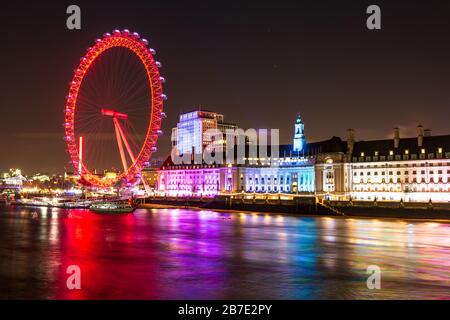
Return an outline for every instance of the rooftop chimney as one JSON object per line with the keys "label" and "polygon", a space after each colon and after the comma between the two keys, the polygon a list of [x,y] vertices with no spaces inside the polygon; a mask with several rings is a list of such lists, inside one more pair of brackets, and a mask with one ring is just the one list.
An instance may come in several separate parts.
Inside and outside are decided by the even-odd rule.
{"label": "rooftop chimney", "polygon": [[355,131],[352,129],[348,129],[347,132],[347,151],[350,156],[353,152],[354,144],[354,137]]}
{"label": "rooftop chimney", "polygon": [[398,148],[399,147],[400,137],[400,132],[398,127],[395,127],[394,130],[394,148]]}
{"label": "rooftop chimney", "polygon": [[422,147],[423,145],[424,130],[422,125],[418,125],[420,126],[417,126],[418,142],[418,147]]}
{"label": "rooftop chimney", "polygon": [[425,137],[430,137],[431,135],[431,129],[425,129],[424,134]]}

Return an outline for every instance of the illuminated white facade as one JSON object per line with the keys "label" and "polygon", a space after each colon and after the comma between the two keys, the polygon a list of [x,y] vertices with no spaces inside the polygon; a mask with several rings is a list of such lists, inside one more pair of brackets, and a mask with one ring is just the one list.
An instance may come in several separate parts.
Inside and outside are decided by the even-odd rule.
{"label": "illuminated white facade", "polygon": [[350,164],[349,168],[352,175],[350,186],[349,186],[351,197],[356,200],[384,200],[412,202],[446,202],[450,201],[450,159],[447,160],[395,161],[387,163],[371,162],[367,162],[363,164]]}
{"label": "illuminated white facade", "polygon": [[423,129],[421,125],[417,127],[418,134],[416,138],[401,139],[399,129],[394,128],[394,140],[382,140],[374,142],[365,142],[355,143],[351,161],[347,166],[349,177],[348,192],[351,198],[356,200],[379,201],[430,202],[450,202],[450,136],[431,136],[431,131]]}
{"label": "illuminated white facade", "polygon": [[322,167],[322,173],[327,174],[327,178],[322,177],[321,186],[316,186],[316,194],[330,199],[339,200],[414,202],[426,203],[431,202],[450,203],[450,136],[431,136],[431,130],[423,130],[422,126],[418,126],[418,137],[401,138],[399,128],[394,128],[393,139],[366,141],[354,141],[354,130],[349,130],[348,137],[342,148],[345,153],[335,153],[342,155],[340,159],[333,159],[330,163],[316,164],[316,178],[318,168]]}
{"label": "illuminated white facade", "polygon": [[192,151],[197,154],[201,154],[205,147],[213,142],[213,136],[206,134],[207,130],[217,130],[225,134],[225,129],[230,129],[234,130],[238,127],[236,125],[224,122],[224,115],[213,112],[198,110],[197,110],[181,114],[176,128],[172,128],[172,147],[176,148],[177,152],[180,154],[192,153]]}
{"label": "illuminated white facade", "polygon": [[290,156],[282,157],[277,159],[273,159],[271,165],[266,161],[259,161],[257,165],[245,165],[240,168],[240,183],[241,191],[249,192],[278,193],[314,193],[315,189],[315,176],[313,159],[300,156]]}

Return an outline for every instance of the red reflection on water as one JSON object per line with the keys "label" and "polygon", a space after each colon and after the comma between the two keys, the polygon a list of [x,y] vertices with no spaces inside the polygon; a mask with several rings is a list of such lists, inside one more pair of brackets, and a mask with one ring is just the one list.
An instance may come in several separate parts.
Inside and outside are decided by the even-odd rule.
{"label": "red reflection on water", "polygon": [[[150,298],[156,297],[156,284],[153,277],[155,265],[148,257],[153,255],[152,247],[148,247],[148,253],[140,260],[135,258],[133,245],[135,224],[133,215],[99,215],[86,210],[73,210],[62,221],[62,226],[60,240],[61,263],[59,269],[55,295],[55,299],[113,299],[119,297],[123,299],[134,299],[144,296]],[[66,273],[69,265],[77,265],[81,270],[81,289],[70,290],[67,285],[67,280],[71,275]],[[121,293],[121,289],[131,287],[136,289],[127,294]],[[110,258],[115,255],[115,259]]]}

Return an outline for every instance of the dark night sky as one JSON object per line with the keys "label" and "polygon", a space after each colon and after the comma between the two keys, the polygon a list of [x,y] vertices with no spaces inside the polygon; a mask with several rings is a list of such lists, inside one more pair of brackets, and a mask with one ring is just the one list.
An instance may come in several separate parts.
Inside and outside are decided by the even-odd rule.
{"label": "dark night sky", "polygon": [[[157,57],[163,64],[162,74],[168,79],[164,89],[169,98],[164,108],[168,116],[163,125],[165,135],[157,142],[162,156],[169,151],[171,129],[177,121],[179,113],[199,106],[224,113],[228,121],[236,122],[243,128],[281,128],[282,142],[290,142],[295,116],[300,111],[305,121],[307,140],[316,141],[336,135],[345,138],[346,128],[355,128],[357,139],[373,139],[390,137],[393,126],[400,126],[403,136],[415,135],[415,128],[419,123],[433,129],[433,134],[448,134],[450,114],[450,3],[446,1],[306,1],[156,1],[143,1],[35,2],[24,5],[15,0],[1,6],[0,32],[2,37],[0,89],[0,171],[12,167],[20,167],[28,174],[36,171],[59,172],[70,166],[65,151],[62,128],[64,100],[72,73],[80,58],[97,37],[115,28],[128,28],[145,36],[158,53]],[[365,28],[366,9],[369,4],[379,4],[382,10],[382,31],[370,31]],[[66,7],[73,3],[80,5],[82,12],[82,31],[66,30]]]}

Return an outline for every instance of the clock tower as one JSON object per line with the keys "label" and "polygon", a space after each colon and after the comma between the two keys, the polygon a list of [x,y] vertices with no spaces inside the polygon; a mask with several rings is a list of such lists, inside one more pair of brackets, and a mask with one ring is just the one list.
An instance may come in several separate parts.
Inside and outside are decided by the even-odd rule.
{"label": "clock tower", "polygon": [[306,141],[304,133],[304,124],[301,119],[300,115],[298,115],[295,122],[295,127],[293,143],[293,151],[295,152],[299,152],[303,151],[304,147],[305,147]]}

